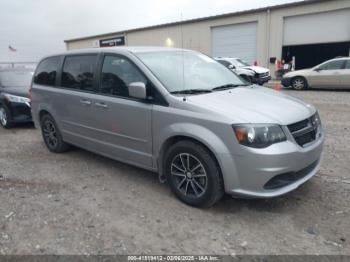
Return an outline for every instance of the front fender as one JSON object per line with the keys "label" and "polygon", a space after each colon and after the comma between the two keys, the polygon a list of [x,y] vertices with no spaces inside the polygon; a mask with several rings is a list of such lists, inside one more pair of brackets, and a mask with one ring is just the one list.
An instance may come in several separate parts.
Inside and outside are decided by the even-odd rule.
{"label": "front fender", "polygon": [[164,142],[173,137],[182,136],[190,138],[196,140],[200,142],[210,149],[215,155],[220,154],[230,153],[224,142],[213,132],[207,128],[197,124],[189,123],[175,123],[166,127],[160,131],[157,139],[157,144],[155,148],[159,154],[161,147],[164,143]]}
{"label": "front fender", "polygon": [[195,140],[201,143],[205,146],[210,150],[217,160],[220,168],[225,164],[222,161],[222,156],[226,156],[230,155],[229,149],[227,147],[220,137],[216,135],[213,131],[203,126],[197,124],[191,123],[175,123],[165,127],[157,132],[154,137],[154,153],[155,157],[154,162],[154,166],[158,167],[158,173],[163,175],[163,158],[166,151],[167,142],[173,139],[173,138],[182,137]]}

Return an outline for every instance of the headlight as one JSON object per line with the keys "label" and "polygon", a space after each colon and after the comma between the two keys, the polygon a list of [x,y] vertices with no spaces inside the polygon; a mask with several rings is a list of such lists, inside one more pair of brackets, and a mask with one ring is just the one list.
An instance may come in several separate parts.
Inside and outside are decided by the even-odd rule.
{"label": "headlight", "polygon": [[19,103],[28,104],[26,105],[30,106],[30,99],[25,97],[17,96],[9,94],[4,94],[5,98],[9,101],[15,103]]}
{"label": "headlight", "polygon": [[279,125],[267,124],[243,124],[241,125],[233,125],[234,132],[239,143],[246,146],[256,148],[265,148],[275,143],[286,141],[286,137],[282,129]]}
{"label": "headlight", "polygon": [[321,120],[317,111],[316,114],[311,118],[312,124],[316,131],[317,136],[319,136],[322,128],[322,125]]}

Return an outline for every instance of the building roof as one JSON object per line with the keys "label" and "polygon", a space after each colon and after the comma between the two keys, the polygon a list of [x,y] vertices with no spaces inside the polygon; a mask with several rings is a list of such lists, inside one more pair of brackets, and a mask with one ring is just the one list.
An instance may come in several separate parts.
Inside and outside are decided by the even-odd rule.
{"label": "building roof", "polygon": [[301,1],[289,3],[277,5],[260,8],[241,11],[228,13],[217,15],[199,18],[191,19],[183,21],[179,21],[161,24],[151,26],[135,28],[122,31],[119,31],[101,34],[88,36],[84,37],[75,38],[64,40],[65,43],[81,40],[84,40],[99,37],[107,37],[113,35],[121,35],[126,33],[139,31],[164,27],[191,23],[198,22],[215,19],[241,15],[248,14],[265,11],[270,10],[299,6],[311,4],[321,2],[330,1],[332,0],[304,0]]}

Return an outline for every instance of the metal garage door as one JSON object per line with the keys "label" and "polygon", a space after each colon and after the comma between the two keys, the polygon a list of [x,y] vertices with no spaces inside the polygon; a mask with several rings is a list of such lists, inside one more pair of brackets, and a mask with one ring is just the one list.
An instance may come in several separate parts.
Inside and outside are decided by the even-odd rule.
{"label": "metal garage door", "polygon": [[284,19],[284,40],[283,42],[284,46],[298,45],[309,44],[322,43],[343,42],[350,41],[350,9],[343,9],[345,10],[334,11],[300,16],[288,17]]}
{"label": "metal garage door", "polygon": [[248,23],[225,26],[215,27],[212,28],[212,55],[215,57],[225,57],[227,56],[240,58],[245,60],[250,63],[252,63],[256,60],[257,46],[257,22],[251,22],[253,23]]}

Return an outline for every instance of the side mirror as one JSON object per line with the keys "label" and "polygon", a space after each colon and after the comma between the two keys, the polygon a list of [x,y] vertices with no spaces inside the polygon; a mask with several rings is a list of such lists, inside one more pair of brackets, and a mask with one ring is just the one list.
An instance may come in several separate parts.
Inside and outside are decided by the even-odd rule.
{"label": "side mirror", "polygon": [[231,64],[231,65],[228,66],[228,68],[232,70],[237,68],[235,66]]}
{"label": "side mirror", "polygon": [[320,68],[315,68],[314,71],[319,72],[323,70]]}
{"label": "side mirror", "polygon": [[146,99],[146,85],[142,82],[132,82],[134,83],[130,83],[128,87],[129,96],[134,98],[141,99]]}

